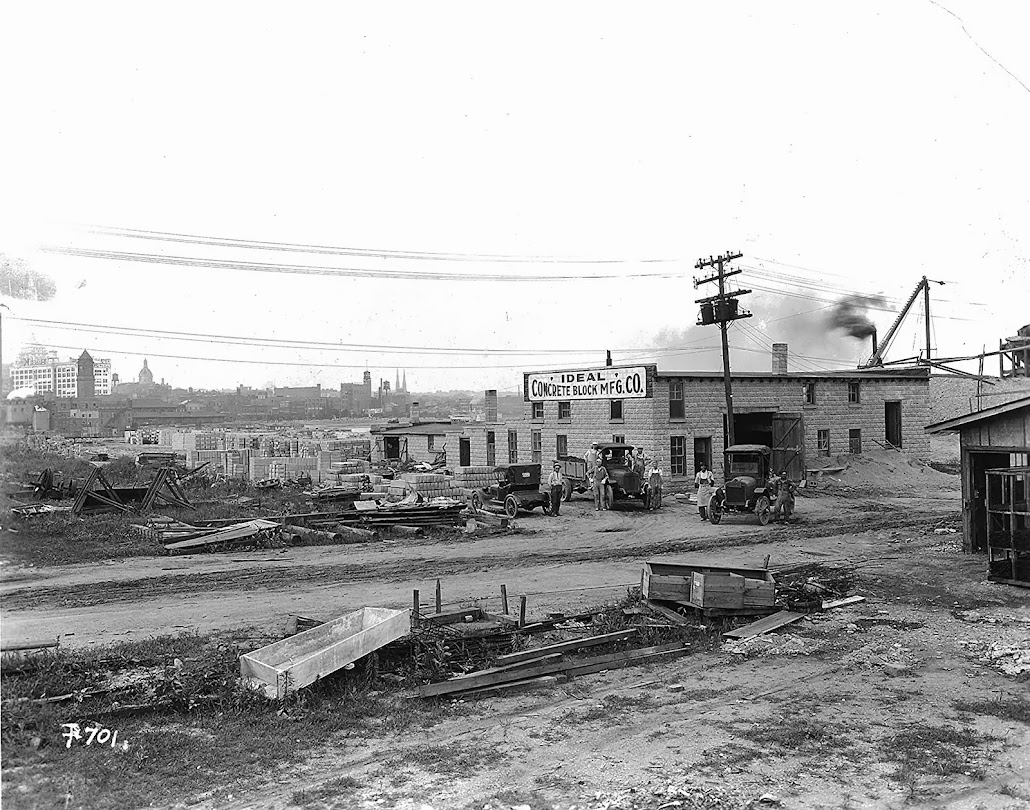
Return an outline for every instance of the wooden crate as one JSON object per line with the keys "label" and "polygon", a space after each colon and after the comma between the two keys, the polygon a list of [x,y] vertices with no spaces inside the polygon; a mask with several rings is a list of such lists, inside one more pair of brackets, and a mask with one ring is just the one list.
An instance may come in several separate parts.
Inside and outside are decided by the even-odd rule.
{"label": "wooden crate", "polygon": [[710,564],[702,560],[681,562],[645,562],[640,583],[642,595],[645,599],[673,601],[691,604],[691,591],[694,573],[714,573],[733,574],[749,579],[763,581],[772,587],[773,581],[771,573],[763,568],[724,566]]}
{"label": "wooden crate", "polygon": [[759,607],[773,608],[775,604],[775,584],[771,580],[744,578],[743,604],[744,608]]}
{"label": "wooden crate", "polygon": [[689,600],[690,604],[696,607],[704,609],[722,608],[737,609],[744,609],[744,591],[745,577],[730,573],[716,572],[695,572],[692,576],[691,596]]}
{"label": "wooden crate", "polygon": [[311,684],[408,633],[410,629],[410,612],[367,607],[239,657],[240,673],[245,685],[260,690],[269,698],[282,699],[287,693]]}

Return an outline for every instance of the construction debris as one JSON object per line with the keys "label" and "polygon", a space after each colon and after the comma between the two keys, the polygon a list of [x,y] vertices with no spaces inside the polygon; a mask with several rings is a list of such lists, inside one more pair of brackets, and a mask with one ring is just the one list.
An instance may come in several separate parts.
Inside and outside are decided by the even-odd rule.
{"label": "construction debris", "polygon": [[263,537],[267,537],[281,529],[281,524],[269,520],[256,519],[219,529],[198,529],[195,535],[163,546],[168,554],[186,553],[199,550],[213,550],[224,548],[244,542],[254,542]]}

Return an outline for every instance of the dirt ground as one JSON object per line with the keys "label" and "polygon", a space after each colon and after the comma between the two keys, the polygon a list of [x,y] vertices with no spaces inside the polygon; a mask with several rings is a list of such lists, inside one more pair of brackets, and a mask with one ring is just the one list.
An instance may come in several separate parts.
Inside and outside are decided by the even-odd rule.
{"label": "dirt ground", "polygon": [[[530,618],[554,612],[574,613],[623,598],[639,581],[643,561],[705,560],[755,565],[769,555],[772,570],[810,562],[853,570],[861,603],[824,613],[747,643],[728,643],[664,663],[585,676],[545,691],[470,701],[464,711],[420,734],[328,737],[306,762],[250,781],[229,795],[184,797],[184,806],[215,807],[451,808],[516,807],[664,808],[764,806],[1030,808],[1030,720],[1010,707],[1030,694],[1030,601],[1026,590],[986,582],[984,558],[961,553],[959,479],[897,456],[867,459],[819,479],[799,499],[797,524],[760,527],[756,521],[730,515],[718,527],[700,520],[693,505],[673,496],[658,514],[632,508],[597,514],[584,496],[563,505],[561,517],[524,516],[510,535],[469,535],[445,543],[410,537],[384,543],[150,558],[42,568],[4,565],[0,579],[5,641],[61,637],[62,646],[79,647],[182,631],[277,632],[291,613],[328,618],[368,605],[406,608],[416,587],[427,609],[439,577],[446,604],[499,608],[501,583],[510,595],[527,594]],[[561,640],[560,631],[537,642]]]}

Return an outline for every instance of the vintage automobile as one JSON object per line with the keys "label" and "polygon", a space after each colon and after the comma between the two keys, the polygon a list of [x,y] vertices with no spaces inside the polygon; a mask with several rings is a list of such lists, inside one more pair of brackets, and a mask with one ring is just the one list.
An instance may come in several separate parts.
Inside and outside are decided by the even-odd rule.
{"label": "vintage automobile", "polygon": [[540,464],[502,464],[494,468],[495,482],[490,487],[474,491],[471,497],[471,504],[473,511],[479,511],[487,502],[502,503],[506,516],[514,519],[520,510],[532,511],[537,506],[543,507],[544,514],[550,514],[550,502],[549,493],[540,490]]}
{"label": "vintage automobile", "polygon": [[632,445],[616,443],[601,443],[598,448],[599,462],[604,464],[608,473],[613,500],[617,500],[632,497],[637,498],[643,501],[646,497],[646,481],[643,470],[633,466],[630,453],[634,448]]}
{"label": "vintage automobile", "polygon": [[736,444],[725,449],[725,456],[728,479],[723,486],[717,488],[707,506],[699,505],[702,519],[706,514],[711,523],[718,524],[726,512],[746,512],[755,514],[762,525],[768,524],[771,518],[771,495],[769,483],[771,448],[765,445],[751,444]]}

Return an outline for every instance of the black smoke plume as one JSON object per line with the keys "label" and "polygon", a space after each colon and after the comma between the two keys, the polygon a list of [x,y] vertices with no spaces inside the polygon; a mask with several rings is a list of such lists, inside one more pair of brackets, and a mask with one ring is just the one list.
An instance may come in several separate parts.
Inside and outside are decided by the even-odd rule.
{"label": "black smoke plume", "polygon": [[875,325],[867,315],[868,308],[875,306],[882,306],[887,302],[880,296],[849,295],[838,301],[833,307],[827,317],[827,324],[829,328],[843,332],[848,335],[857,339],[866,339],[876,331]]}

